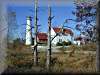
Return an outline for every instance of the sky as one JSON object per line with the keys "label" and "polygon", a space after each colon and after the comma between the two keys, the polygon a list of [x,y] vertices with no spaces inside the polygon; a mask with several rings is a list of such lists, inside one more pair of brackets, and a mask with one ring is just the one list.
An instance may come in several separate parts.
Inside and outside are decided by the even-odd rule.
{"label": "sky", "polygon": [[[58,27],[62,25],[64,23],[65,19],[73,19],[77,18],[72,14],[72,11],[75,11],[75,6],[72,0],[69,1],[69,0],[65,3],[66,2],[62,2],[66,5],[59,5],[59,1],[57,6],[56,3],[53,5],[51,5],[52,16],[55,16],[52,21],[52,27]],[[29,5],[22,5],[24,6],[16,5],[9,5],[8,10],[10,9],[11,10],[16,12],[16,17],[17,25],[19,26],[18,29],[18,34],[20,38],[26,37],[25,36],[25,29],[26,25],[25,27],[26,22],[26,18],[27,16],[31,16],[33,17],[32,20],[32,26],[34,26],[34,2],[32,6],[31,4]],[[48,30],[48,8],[45,4],[44,6],[42,5],[38,7],[38,16],[39,22],[38,20],[38,25],[40,25],[39,27],[39,31],[42,32],[47,32]],[[72,21],[67,21],[69,22],[64,25],[67,26],[68,26],[74,29],[71,30],[73,31],[75,35],[79,35],[79,33],[76,29],[75,31],[75,27],[76,23]],[[34,32],[34,29],[33,30]]]}

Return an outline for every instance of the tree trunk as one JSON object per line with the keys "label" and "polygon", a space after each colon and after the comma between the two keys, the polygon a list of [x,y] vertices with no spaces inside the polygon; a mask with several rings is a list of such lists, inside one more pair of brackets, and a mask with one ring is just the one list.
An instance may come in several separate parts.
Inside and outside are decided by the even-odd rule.
{"label": "tree trunk", "polygon": [[37,0],[35,0],[35,21],[34,30],[35,34],[34,45],[34,65],[36,66],[38,63],[38,58],[37,45],[38,45],[37,42]]}
{"label": "tree trunk", "polygon": [[97,18],[97,44],[96,57],[96,71],[99,72],[100,72],[100,31],[99,33],[100,29],[100,0],[97,5],[97,16],[96,14]]}
{"label": "tree trunk", "polygon": [[48,16],[49,14],[48,23],[48,44],[47,57],[47,63],[46,61],[47,70],[50,70],[50,66],[51,62],[50,64],[51,60],[51,7],[49,7],[49,11]]}

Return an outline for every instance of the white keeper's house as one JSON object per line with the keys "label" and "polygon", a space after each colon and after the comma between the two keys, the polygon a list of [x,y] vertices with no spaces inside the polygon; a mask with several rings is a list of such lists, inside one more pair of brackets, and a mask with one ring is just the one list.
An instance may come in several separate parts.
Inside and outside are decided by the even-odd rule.
{"label": "white keeper's house", "polygon": [[[62,28],[59,27],[53,27],[53,28],[51,28],[51,37],[55,39],[52,40],[52,45],[56,45],[58,42],[63,42],[64,41],[68,42],[69,41],[73,42],[73,40],[74,38],[73,38],[73,33],[71,29],[67,29],[67,28],[65,28],[63,29],[63,34],[61,33],[62,32]],[[59,33],[59,35],[57,37],[56,34],[58,34]],[[56,37],[55,36],[56,36]],[[55,38],[54,37],[55,37]]]}

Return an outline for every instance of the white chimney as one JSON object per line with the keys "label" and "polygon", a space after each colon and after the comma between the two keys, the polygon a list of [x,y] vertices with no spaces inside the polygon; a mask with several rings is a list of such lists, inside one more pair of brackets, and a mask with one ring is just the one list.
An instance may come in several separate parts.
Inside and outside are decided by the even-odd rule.
{"label": "white chimney", "polygon": [[31,17],[29,16],[28,15],[27,19],[26,32],[26,40],[25,44],[27,45],[31,45],[32,43],[32,36],[31,23]]}

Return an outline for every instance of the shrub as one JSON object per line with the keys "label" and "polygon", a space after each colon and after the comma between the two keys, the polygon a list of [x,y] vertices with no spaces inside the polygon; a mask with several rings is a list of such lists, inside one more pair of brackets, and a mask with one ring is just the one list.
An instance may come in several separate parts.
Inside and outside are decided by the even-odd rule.
{"label": "shrub", "polygon": [[67,46],[72,44],[71,41],[66,42],[66,41],[61,42],[63,43],[57,42],[57,44],[55,45],[60,46]]}
{"label": "shrub", "polygon": [[13,50],[20,50],[24,48],[25,46],[24,42],[26,41],[19,39],[21,38],[16,38],[18,39],[13,40],[13,43],[7,42],[7,48]]}
{"label": "shrub", "polygon": [[62,46],[62,43],[57,42],[56,46]]}
{"label": "shrub", "polygon": [[90,44],[82,45],[81,48],[82,50],[89,51],[96,51],[96,44],[94,43],[88,43]]}
{"label": "shrub", "polygon": [[71,45],[71,41],[65,42],[67,41],[63,41],[62,44],[66,46]]}

